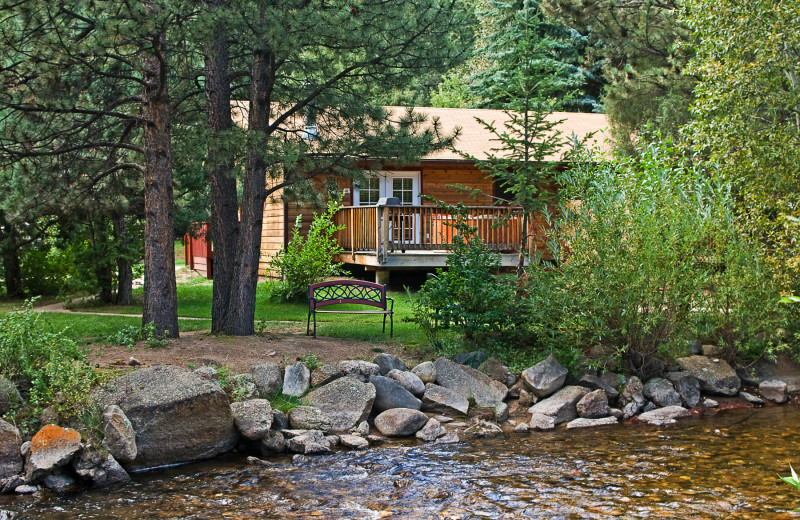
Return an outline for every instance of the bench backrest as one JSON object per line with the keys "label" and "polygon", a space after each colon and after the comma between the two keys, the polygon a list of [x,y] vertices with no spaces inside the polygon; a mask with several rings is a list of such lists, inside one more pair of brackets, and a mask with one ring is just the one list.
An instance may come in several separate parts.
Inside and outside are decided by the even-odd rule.
{"label": "bench backrest", "polygon": [[363,304],[386,309],[386,289],[385,285],[365,281],[353,280],[335,280],[309,285],[309,304],[311,308],[315,308],[328,305],[344,303],[350,303]]}

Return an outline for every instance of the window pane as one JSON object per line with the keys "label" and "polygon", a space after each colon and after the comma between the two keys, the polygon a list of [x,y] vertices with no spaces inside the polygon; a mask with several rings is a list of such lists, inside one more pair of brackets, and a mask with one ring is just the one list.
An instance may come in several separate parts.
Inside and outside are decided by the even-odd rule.
{"label": "window pane", "polygon": [[373,205],[377,204],[379,197],[379,179],[374,177],[370,177],[360,186],[359,193],[359,205]]}

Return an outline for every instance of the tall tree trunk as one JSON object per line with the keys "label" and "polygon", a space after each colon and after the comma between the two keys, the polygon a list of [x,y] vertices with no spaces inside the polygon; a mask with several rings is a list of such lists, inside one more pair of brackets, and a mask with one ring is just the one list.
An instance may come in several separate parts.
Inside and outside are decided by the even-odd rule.
{"label": "tall tree trunk", "polygon": [[[229,308],[238,232],[238,212],[236,186],[236,181],[231,175],[233,164],[231,159],[220,145],[220,136],[232,128],[230,97],[229,60],[226,30],[217,26],[214,40],[206,47],[205,66],[206,79],[205,86],[207,123],[210,134],[208,147],[209,169],[209,183],[211,190],[211,232],[214,254],[212,300],[212,332],[216,333],[225,332],[223,325]],[[206,4],[213,10],[223,4],[220,0],[209,0]]]}
{"label": "tall tree trunk", "polygon": [[[256,292],[260,254],[261,236],[266,183],[266,165],[260,146],[251,146],[248,152],[238,237],[237,237],[236,260],[233,273],[229,302],[229,309],[222,326],[222,331],[227,334],[236,335],[252,335],[254,331],[254,319]],[[268,129],[271,90],[274,80],[274,58],[271,52],[264,50],[256,50],[253,56],[250,90],[250,104],[248,124],[249,131],[257,135],[264,132]],[[258,138],[250,142],[259,143]]]}
{"label": "tall tree trunk", "polygon": [[[177,296],[175,275],[173,201],[173,179],[171,166],[170,110],[167,81],[165,35],[161,33],[152,37],[152,51],[142,56],[143,78],[145,83],[144,92],[143,115],[147,122],[144,126],[145,172],[144,194],[145,198],[145,232],[143,324],[154,323],[157,333],[178,338]],[[144,5],[148,10],[153,11],[152,3],[145,1]]]}
{"label": "tall tree trunk", "polygon": [[0,211],[0,255],[2,255],[4,279],[6,290],[6,296],[14,298],[22,297],[24,294],[19,254],[19,245],[18,234],[15,227],[4,219],[4,215]]}
{"label": "tall tree trunk", "polygon": [[117,257],[116,261],[118,274],[117,277],[117,286],[116,305],[130,305],[133,303],[132,286],[133,278],[132,265],[128,256],[129,244],[129,238],[124,214],[118,213],[113,215],[113,224],[114,234],[117,244]]}

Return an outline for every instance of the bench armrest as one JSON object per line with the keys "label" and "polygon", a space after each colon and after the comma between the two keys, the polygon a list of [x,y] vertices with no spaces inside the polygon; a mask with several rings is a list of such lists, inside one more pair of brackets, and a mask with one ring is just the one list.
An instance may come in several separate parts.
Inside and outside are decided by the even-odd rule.
{"label": "bench armrest", "polygon": [[391,302],[391,304],[389,310],[393,312],[394,299],[392,298],[388,297],[386,298],[387,302]]}

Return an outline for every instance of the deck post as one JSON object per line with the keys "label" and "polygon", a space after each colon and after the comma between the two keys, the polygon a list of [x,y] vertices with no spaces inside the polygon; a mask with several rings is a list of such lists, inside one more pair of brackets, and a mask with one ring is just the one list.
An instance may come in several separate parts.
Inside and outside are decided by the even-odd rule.
{"label": "deck post", "polygon": [[386,285],[389,283],[390,275],[390,270],[375,270],[375,283]]}

